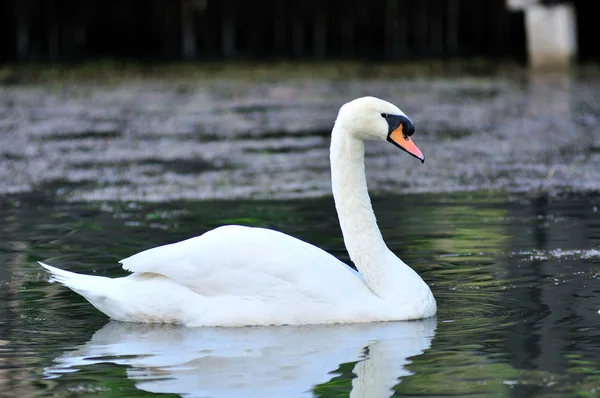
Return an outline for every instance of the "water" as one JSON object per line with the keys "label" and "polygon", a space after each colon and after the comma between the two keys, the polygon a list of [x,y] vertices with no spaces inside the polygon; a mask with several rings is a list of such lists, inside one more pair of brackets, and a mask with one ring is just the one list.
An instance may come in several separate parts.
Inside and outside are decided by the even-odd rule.
{"label": "water", "polygon": [[237,329],[197,328],[112,323],[79,296],[58,285],[50,283],[35,261],[41,260],[76,271],[107,276],[124,275],[116,260],[144,249],[195,235],[227,222],[272,227],[305,239],[348,262],[331,198],[278,201],[178,201],[163,203],[123,202],[67,203],[43,192],[0,198],[0,396],[98,396],[127,397],[169,393],[200,397],[321,397],[458,396],[596,396],[600,381],[600,195],[527,196],[482,191],[469,193],[375,196],[373,201],[382,231],[391,249],[417,270],[431,286],[439,306],[437,318],[418,322],[292,327],[260,327]]}
{"label": "water", "polygon": [[[600,196],[588,192],[600,192],[600,77],[597,72],[554,77],[519,75],[470,78],[380,78],[365,71],[366,78],[263,80],[131,80],[114,83],[58,82],[0,87],[0,396],[142,396],[165,393],[204,397],[319,397],[458,396],[596,396],[600,385]],[[111,323],[85,300],[59,285],[50,284],[36,261],[40,260],[78,272],[109,276],[125,275],[116,261],[144,249],[184,239],[223,224],[234,223],[271,227],[302,238],[348,262],[331,198],[327,151],[329,131],[341,103],[362,95],[376,95],[398,104],[418,126],[414,139],[428,159],[423,166],[386,143],[367,143],[366,152],[367,175],[380,225],[388,245],[429,282],[439,305],[438,318],[418,322],[360,325],[227,329],[198,329]]]}
{"label": "water", "polygon": [[414,121],[417,131],[413,138],[428,160],[423,166],[399,154],[396,147],[382,143],[367,142],[366,159],[370,189],[378,192],[397,193],[451,192],[482,189],[527,192],[600,191],[600,95],[600,72],[582,78],[566,75],[547,77],[515,75],[472,78],[425,78],[416,80],[397,78],[346,78],[323,80],[309,76],[282,81],[245,80],[124,81],[118,84],[60,83],[0,86],[0,193],[26,193],[50,184],[58,189],[52,193],[70,201],[166,201],[182,199],[281,199],[330,195],[328,152],[329,134],[340,105],[359,96],[372,95],[394,102]]}

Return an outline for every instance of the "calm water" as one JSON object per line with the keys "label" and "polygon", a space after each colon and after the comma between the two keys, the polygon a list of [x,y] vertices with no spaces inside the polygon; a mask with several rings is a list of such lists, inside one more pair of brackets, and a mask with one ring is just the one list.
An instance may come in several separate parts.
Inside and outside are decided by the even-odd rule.
{"label": "calm water", "polygon": [[112,203],[84,204],[54,202],[37,195],[3,198],[0,222],[0,396],[142,396],[165,393],[202,397],[288,397],[305,396],[334,397],[445,396],[571,396],[576,393],[594,396],[600,392],[600,196],[541,197],[533,199],[491,193],[391,196],[373,199],[382,231],[391,248],[424,277],[438,299],[438,318],[417,322],[299,327],[191,328],[112,323],[79,296],[56,284],[50,284],[34,261],[41,260],[76,271],[111,276],[123,275],[116,261],[135,252],[198,234],[223,223],[259,225],[280,229],[316,244],[348,262],[331,200],[187,202],[163,204]]}

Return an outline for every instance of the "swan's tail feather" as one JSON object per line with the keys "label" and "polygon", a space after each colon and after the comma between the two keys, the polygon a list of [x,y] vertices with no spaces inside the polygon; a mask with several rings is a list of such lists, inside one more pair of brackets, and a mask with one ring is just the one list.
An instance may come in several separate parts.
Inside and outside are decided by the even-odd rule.
{"label": "swan's tail feather", "polygon": [[50,282],[58,282],[82,296],[103,313],[114,319],[118,319],[111,306],[120,307],[115,302],[114,297],[115,295],[113,279],[104,277],[80,274],[60,269],[38,261],[38,263],[51,274]]}
{"label": "swan's tail feather", "polygon": [[41,262],[38,262],[41,266],[47,270],[51,275],[50,282],[58,282],[83,296],[90,301],[92,300],[93,296],[97,296],[101,291],[102,282],[108,278],[98,276],[84,275],[60,269]]}
{"label": "swan's tail feather", "polygon": [[[192,302],[198,298],[197,294],[192,292],[187,288],[176,284],[164,276],[156,274],[143,274],[114,279],[100,276],[85,275],[63,270],[40,262],[39,264],[51,274],[51,281],[58,282],[82,296],[100,311],[115,320],[153,323],[183,323],[179,315],[182,311],[181,302]],[[167,291],[180,299],[172,300],[166,300],[156,292]]]}
{"label": "swan's tail feather", "polygon": [[51,276],[49,281],[52,283],[54,282],[58,282],[64,285],[71,279],[71,275],[74,275],[71,272],[62,270],[58,268],[49,265],[42,262],[38,262],[41,266],[49,272]]}

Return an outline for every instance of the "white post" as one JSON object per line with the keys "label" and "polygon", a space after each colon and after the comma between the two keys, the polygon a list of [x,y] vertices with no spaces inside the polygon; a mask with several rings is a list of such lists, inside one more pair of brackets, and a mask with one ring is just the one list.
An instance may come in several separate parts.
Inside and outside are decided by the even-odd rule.
{"label": "white post", "polygon": [[507,7],[514,10],[523,10],[525,14],[526,33],[529,64],[533,69],[556,70],[566,69],[577,54],[577,43],[575,10],[571,4],[560,4],[547,6],[540,4],[538,0],[507,0]]}
{"label": "white post", "polygon": [[538,5],[530,7],[526,10],[526,25],[529,57],[531,66],[535,69],[564,69],[569,67],[571,61],[576,54],[576,24],[573,6],[569,4],[561,4],[549,7]]}

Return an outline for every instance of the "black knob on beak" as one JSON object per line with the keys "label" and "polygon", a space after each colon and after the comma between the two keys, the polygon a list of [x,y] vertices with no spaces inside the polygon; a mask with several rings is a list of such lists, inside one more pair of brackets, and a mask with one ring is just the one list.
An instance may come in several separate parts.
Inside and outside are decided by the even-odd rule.
{"label": "black knob on beak", "polygon": [[400,115],[392,115],[386,114],[385,118],[388,123],[389,129],[388,134],[390,134],[401,126],[402,126],[402,133],[407,136],[412,136],[415,131],[415,127],[412,121],[408,117]]}
{"label": "black knob on beak", "polygon": [[409,118],[401,116],[401,123],[403,127],[403,131],[405,135],[410,136],[412,136],[415,132],[415,127],[413,123]]}

